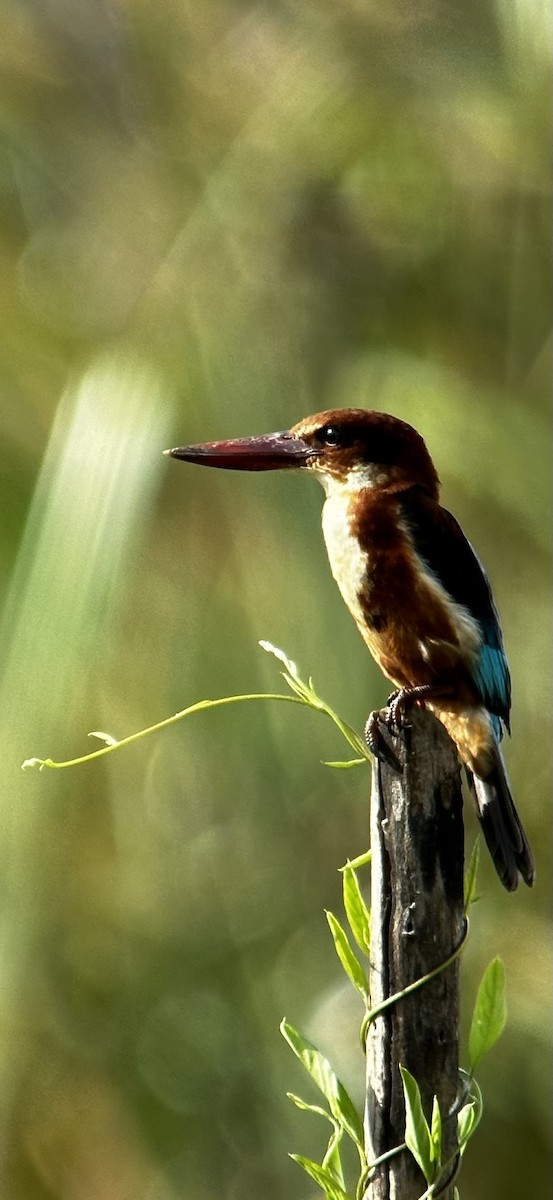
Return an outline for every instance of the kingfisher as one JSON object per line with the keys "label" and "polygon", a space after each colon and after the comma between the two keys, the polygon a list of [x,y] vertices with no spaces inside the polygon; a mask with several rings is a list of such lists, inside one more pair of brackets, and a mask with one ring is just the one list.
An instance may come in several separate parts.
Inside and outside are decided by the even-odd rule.
{"label": "kingfisher", "polygon": [[[315,474],[326,492],[321,523],[331,570],[343,598],[372,656],[395,688],[383,716],[392,732],[400,730],[410,703],[430,710],[444,726],[465,766],[475,798],[478,817],[499,878],[508,891],[515,890],[521,878],[531,887],[535,873],[531,850],[514,802],[500,745],[504,728],[510,733],[511,682],[500,623],[488,578],[477,556],[454,516],[439,503],[439,476],[422,436],[408,423],[384,412],[348,408],[327,410],[302,419],[289,430],[258,436],[179,447],[164,452],[175,458],[211,467],[252,471],[295,469]],[[380,714],[371,714],[365,732],[369,748],[386,758],[379,735]]]}

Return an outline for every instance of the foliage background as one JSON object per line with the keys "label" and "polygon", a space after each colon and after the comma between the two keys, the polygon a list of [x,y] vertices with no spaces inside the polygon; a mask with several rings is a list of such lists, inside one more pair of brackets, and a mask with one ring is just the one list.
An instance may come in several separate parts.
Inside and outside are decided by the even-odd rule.
{"label": "foliage background", "polygon": [[299,1069],[277,1032],[283,1014],[321,1045],[359,1101],[362,1089],[357,1000],[344,986],[321,910],[340,910],[338,866],[366,848],[368,775],[327,771],[319,760],[344,756],[336,731],[312,714],[269,704],[209,713],[105,762],[62,774],[20,773],[19,764],[30,753],[61,758],[86,750],[91,728],[123,736],[201,697],[276,687],[276,665],[255,645],[262,636],[284,647],[356,728],[387,694],[329,577],[319,529],[320,493],[303,478],[203,473],[161,457],[167,444],[281,429],[312,410],[354,404],[390,410],[421,429],[441,470],[444,494],[487,564],[502,613],[514,679],[513,743],[508,748],[509,769],[538,862],[537,888],[506,896],[486,860],[463,978],[467,1013],[483,966],[497,952],[506,960],[510,1024],[481,1075],[488,1109],[462,1175],[462,1195],[477,1200],[546,1195],[550,1189],[550,712],[543,699],[549,671],[550,292],[549,17],[542,0],[422,0],[290,0],[248,4],[235,0],[65,0],[5,0],[0,60],[1,316],[1,571],[6,596],[2,630],[1,968],[0,1033],[3,1191],[15,1200],[305,1197],[310,1185],[286,1155],[292,1149],[316,1156],[323,1132],[287,1104],[284,1089],[301,1090]]}

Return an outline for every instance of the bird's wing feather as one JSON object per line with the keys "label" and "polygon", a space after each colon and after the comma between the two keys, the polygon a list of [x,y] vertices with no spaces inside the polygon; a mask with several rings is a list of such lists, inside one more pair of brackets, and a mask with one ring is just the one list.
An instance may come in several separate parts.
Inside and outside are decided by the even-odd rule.
{"label": "bird's wing feather", "polygon": [[420,487],[414,487],[403,493],[400,499],[401,515],[409,530],[415,551],[428,567],[454,601],[465,607],[481,629],[482,643],[477,663],[473,671],[474,682],[483,703],[490,712],[503,720],[508,729],[511,697],[510,675],[504,648],[500,623],[487,576],[476,554],[453,515],[443,508]]}

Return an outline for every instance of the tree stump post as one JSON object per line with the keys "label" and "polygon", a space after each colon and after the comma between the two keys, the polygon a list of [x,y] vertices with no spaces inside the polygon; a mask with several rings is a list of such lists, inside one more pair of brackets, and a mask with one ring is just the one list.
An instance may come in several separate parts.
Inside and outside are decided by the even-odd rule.
{"label": "tree stump post", "polygon": [[[371,806],[371,846],[372,850],[370,995],[372,1009],[445,962],[462,942],[465,926],[463,900],[463,868],[464,846],[460,770],[455,748],[441,725],[430,713],[413,710],[409,715],[409,726],[403,735],[390,741],[403,769],[401,775],[383,763],[374,764]],[[407,1068],[419,1083],[425,1115],[430,1122],[432,1096],[438,1095],[444,1129],[443,1162],[456,1154],[455,1100],[458,1092],[459,958],[451,965],[377,1016],[368,1028],[365,1139],[369,1163],[405,1141],[405,1109],[399,1064]],[[428,1186],[411,1153],[406,1148],[377,1167],[369,1177],[364,1200],[417,1200]],[[440,1200],[453,1200],[453,1187],[445,1178]]]}

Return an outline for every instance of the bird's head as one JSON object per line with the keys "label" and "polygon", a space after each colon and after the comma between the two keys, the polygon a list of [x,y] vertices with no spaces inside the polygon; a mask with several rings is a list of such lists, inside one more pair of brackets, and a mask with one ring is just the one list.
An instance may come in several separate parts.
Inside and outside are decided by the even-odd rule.
{"label": "bird's head", "polygon": [[328,494],[340,487],[354,492],[370,488],[393,493],[418,484],[425,487],[434,497],[438,493],[438,479],[434,466],[422,438],[411,425],[388,414],[361,409],[333,409],[303,419],[289,430],[262,436],[179,447],[165,452],[173,457],[200,464],[227,469],[256,471],[282,469],[305,469],[316,473]]}

